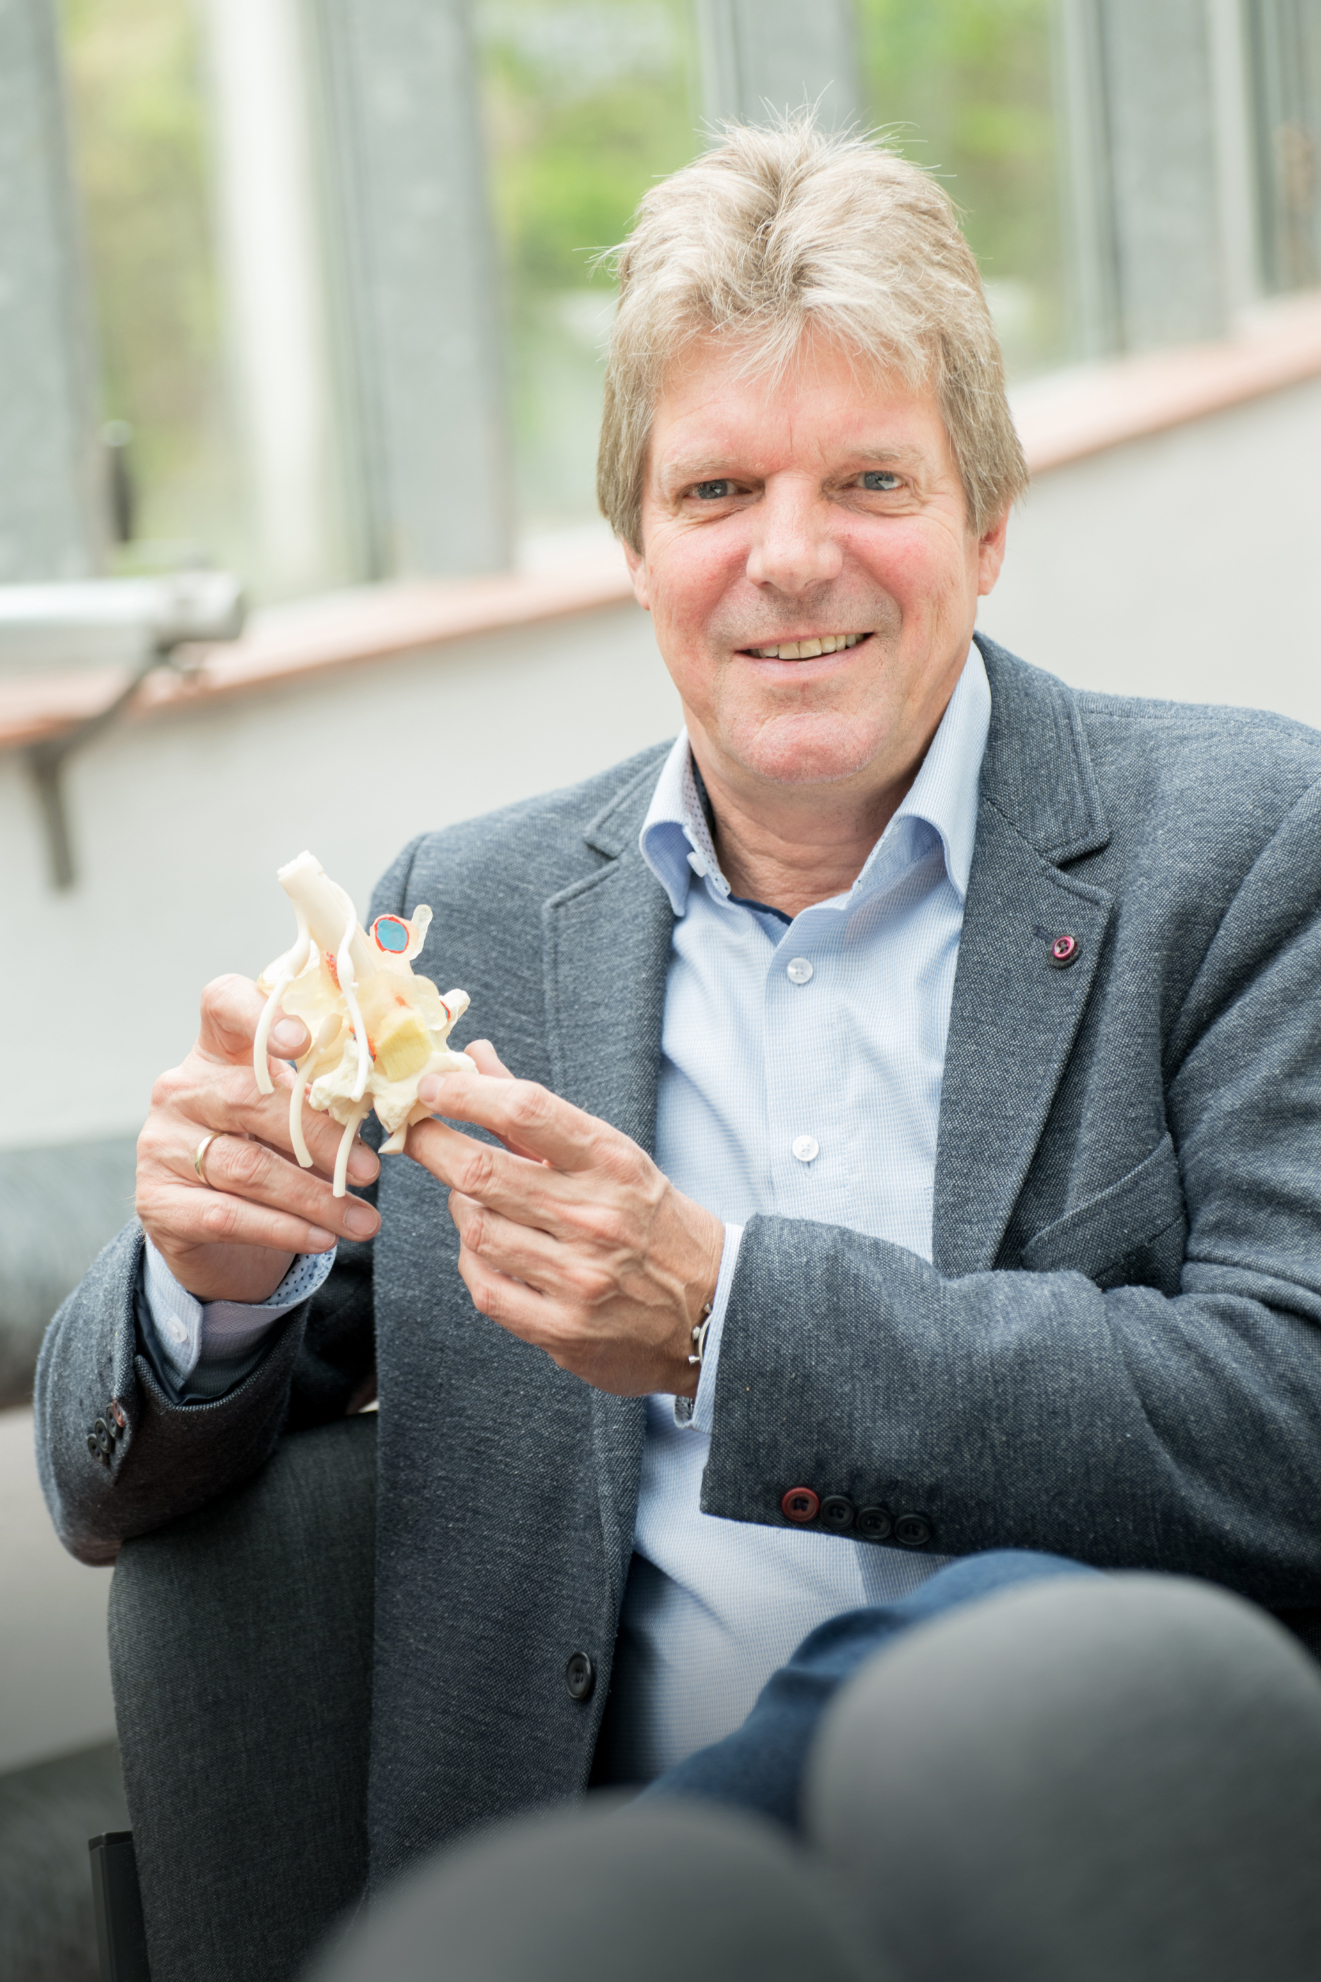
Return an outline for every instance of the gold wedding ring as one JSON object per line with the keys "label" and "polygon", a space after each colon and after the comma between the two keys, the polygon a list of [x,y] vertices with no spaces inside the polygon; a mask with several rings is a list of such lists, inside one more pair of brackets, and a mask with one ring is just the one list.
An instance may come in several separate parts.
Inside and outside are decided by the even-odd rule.
{"label": "gold wedding ring", "polygon": [[223,1132],[212,1132],[204,1136],[200,1141],[193,1155],[193,1166],[201,1184],[213,1189],[205,1172],[205,1157],[210,1146]]}

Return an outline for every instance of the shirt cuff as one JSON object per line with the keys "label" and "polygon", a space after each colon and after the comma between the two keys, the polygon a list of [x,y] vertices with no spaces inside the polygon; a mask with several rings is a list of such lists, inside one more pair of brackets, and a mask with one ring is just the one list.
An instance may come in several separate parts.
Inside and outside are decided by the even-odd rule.
{"label": "shirt cuff", "polygon": [[180,1384],[185,1384],[199,1364],[218,1364],[237,1360],[250,1352],[280,1318],[311,1297],[325,1281],[335,1260],[335,1249],[323,1254],[298,1256],[269,1300],[255,1304],[228,1302],[201,1303],[182,1287],[149,1237],[145,1241],[144,1287],[146,1303],[159,1353]]}
{"label": "shirt cuff", "polygon": [[726,1224],[720,1267],[705,1344],[695,1399],[675,1398],[674,1405],[676,1424],[709,1433],[713,1424],[715,1387],[723,1325],[744,1230],[743,1226]]}

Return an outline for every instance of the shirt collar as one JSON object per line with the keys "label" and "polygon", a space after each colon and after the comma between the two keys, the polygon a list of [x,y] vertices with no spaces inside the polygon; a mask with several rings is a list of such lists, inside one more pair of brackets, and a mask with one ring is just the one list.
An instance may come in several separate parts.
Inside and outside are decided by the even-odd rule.
{"label": "shirt collar", "polygon": [[[894,838],[902,820],[923,821],[940,839],[946,872],[961,899],[966,899],[976,832],[979,775],[989,729],[991,694],[981,653],[974,644],[913,785],[868,858],[849,895],[865,892],[882,847]],[[662,768],[639,838],[641,854],[668,894],[676,917],[684,915],[693,878],[702,877],[718,898],[729,899],[731,888],[720,869],[695,778],[687,731],[681,731]]]}

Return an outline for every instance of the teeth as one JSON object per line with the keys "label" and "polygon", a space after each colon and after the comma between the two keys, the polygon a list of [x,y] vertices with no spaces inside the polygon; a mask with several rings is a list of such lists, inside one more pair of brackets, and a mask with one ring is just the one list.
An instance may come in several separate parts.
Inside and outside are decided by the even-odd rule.
{"label": "teeth", "polygon": [[864,635],[858,634],[840,635],[749,649],[755,657],[784,660],[796,660],[826,655],[855,646]]}

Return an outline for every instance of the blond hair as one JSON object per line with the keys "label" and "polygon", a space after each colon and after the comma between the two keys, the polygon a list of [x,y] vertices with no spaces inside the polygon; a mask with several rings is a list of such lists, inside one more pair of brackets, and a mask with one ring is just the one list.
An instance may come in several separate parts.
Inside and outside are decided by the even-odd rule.
{"label": "blond hair", "polygon": [[823,330],[875,367],[935,392],[964,489],[971,528],[980,536],[1026,490],[1027,469],[1006,399],[1002,359],[974,257],[960,231],[952,201],[934,179],[872,138],[818,132],[807,114],[768,128],[728,125],[719,144],[654,187],[642,200],[631,237],[609,257],[618,272],[619,302],[609,347],[597,480],[600,508],[619,536],[639,552],[643,476],[656,404],[670,363],[694,338],[732,339],[746,349],[748,372],[788,366],[809,326]]}

